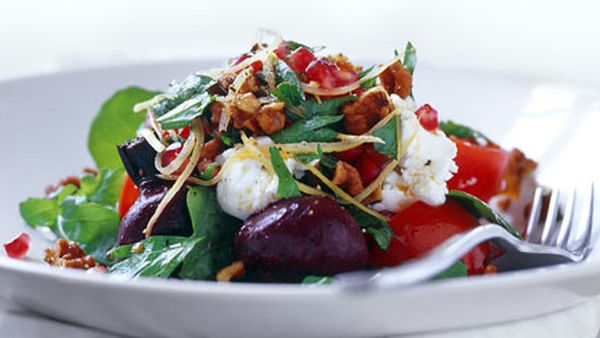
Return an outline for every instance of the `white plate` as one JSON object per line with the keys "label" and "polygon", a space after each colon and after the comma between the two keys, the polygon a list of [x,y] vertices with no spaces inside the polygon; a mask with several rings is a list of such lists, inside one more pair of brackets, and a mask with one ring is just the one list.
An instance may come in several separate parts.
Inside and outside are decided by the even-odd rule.
{"label": "white plate", "polygon": [[[72,271],[53,269],[33,261],[16,261],[0,256],[0,291],[2,295],[34,311],[57,318],[129,335],[186,337],[191,336],[337,336],[352,337],[379,336],[483,325],[535,316],[568,308],[600,293],[600,259],[594,253],[587,262],[579,265],[548,268],[494,276],[447,280],[395,291],[345,294],[332,287],[304,287],[292,285],[257,285],[241,284],[223,285],[207,282],[136,280],[119,280]],[[119,88],[132,84],[161,89],[172,79],[215,63],[205,62],[116,67],[55,74],[0,83],[0,135],[3,146],[3,163],[0,178],[0,240],[4,241],[25,228],[18,215],[18,202],[29,196],[41,195],[45,185],[69,174],[77,174],[83,166],[93,164],[86,151],[87,128],[101,102]],[[498,75],[422,67],[418,70],[415,95],[420,102],[430,102],[442,115],[474,126],[510,146],[517,145],[541,162],[543,182],[570,184],[582,178],[597,179],[600,174],[600,162],[593,148],[598,146],[595,131],[600,123],[600,98],[595,92],[573,86],[540,82]],[[40,236],[35,235],[32,257],[40,257],[44,244]]]}

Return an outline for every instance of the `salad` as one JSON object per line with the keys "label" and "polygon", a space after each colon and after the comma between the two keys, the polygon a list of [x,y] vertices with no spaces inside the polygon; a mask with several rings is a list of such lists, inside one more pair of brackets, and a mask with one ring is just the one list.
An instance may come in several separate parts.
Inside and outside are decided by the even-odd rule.
{"label": "salad", "polygon": [[[46,189],[46,196],[30,198],[20,203],[20,213],[27,224],[48,234],[56,242],[45,250],[44,261],[53,266],[82,269],[127,277],[152,277],[218,281],[331,283],[336,274],[354,270],[392,267],[421,256],[451,236],[490,221],[499,224],[519,238],[528,209],[527,199],[534,186],[536,164],[517,149],[505,150],[483,134],[463,124],[440,119],[436,108],[418,99],[413,92],[413,77],[417,60],[415,47],[409,42],[402,52],[391,53],[388,63],[360,67],[342,54],[333,54],[293,41],[280,39],[271,43],[257,43],[247,52],[227,61],[223,68],[194,73],[161,92],[131,87],[119,91],[103,104],[91,126],[87,143],[97,168],[85,169],[81,177],[68,177]],[[484,243],[469,253],[439,277],[465,276],[497,272],[491,260],[503,254],[490,243]],[[26,255],[29,244],[28,234],[22,234],[4,246],[9,255],[18,259]]]}

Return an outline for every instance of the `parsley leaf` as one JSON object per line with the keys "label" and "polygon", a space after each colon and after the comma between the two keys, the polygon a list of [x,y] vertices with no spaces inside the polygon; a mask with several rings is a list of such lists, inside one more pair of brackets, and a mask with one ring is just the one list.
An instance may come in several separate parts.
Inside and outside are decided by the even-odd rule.
{"label": "parsley leaf", "polygon": [[341,106],[349,102],[357,99],[357,95],[348,95],[346,96],[333,98],[324,100],[320,103],[314,100],[307,100],[302,103],[307,116],[328,115],[333,115],[338,114],[338,111]]}
{"label": "parsley leaf", "polygon": [[381,139],[385,142],[384,144],[378,143],[374,143],[375,150],[385,155],[394,159],[398,157],[398,137],[400,130],[400,116],[394,116],[384,125],[378,129],[373,132],[373,136],[379,137]]}
{"label": "parsley leaf", "polygon": [[212,77],[200,74],[192,74],[180,82],[175,82],[171,84],[171,87],[166,94],[166,98],[151,108],[158,118],[159,117],[165,114],[189,99],[202,93],[206,92],[209,87],[215,83],[215,81]]}
{"label": "parsley leaf", "polygon": [[476,197],[465,192],[455,190],[451,190],[446,196],[455,200],[461,204],[477,217],[486,219],[488,221],[499,225],[503,227],[510,233],[517,238],[521,238],[520,234],[514,229],[513,225],[504,219],[499,213],[495,211],[483,201]]}
{"label": "parsley leaf", "polygon": [[494,143],[482,133],[465,125],[459,124],[451,120],[450,120],[440,122],[440,128],[446,135],[453,136],[463,139],[467,139],[482,140],[488,143]]}
{"label": "parsley leaf", "polygon": [[[122,260],[110,267],[108,271],[109,273],[130,278],[143,276],[146,277],[159,277],[166,278],[172,275],[181,264],[187,255],[202,238],[192,237],[166,236],[153,236],[139,242],[135,245],[131,245],[120,247],[115,250],[111,251],[111,256],[115,257],[113,253],[117,252]],[[141,248],[141,252],[134,252],[133,248]]]}
{"label": "parsley leaf", "polygon": [[278,189],[276,195],[279,198],[288,198],[301,196],[301,193],[292,175],[289,171],[278,150],[274,147],[270,147],[269,150],[272,165],[275,172],[278,177]]}
{"label": "parsley leaf", "polygon": [[185,279],[206,279],[213,278],[218,271],[232,262],[234,258],[232,246],[233,236],[240,226],[240,221],[222,212],[217,200],[215,190],[207,187],[189,187],[187,195],[187,204],[191,219],[193,230],[193,236],[203,239],[195,244],[193,248],[184,259],[178,276]]}
{"label": "parsley leaf", "polygon": [[460,277],[467,276],[467,268],[465,264],[461,261],[457,261],[457,262],[447,269],[436,276],[433,277],[432,280],[437,280],[456,277]]}
{"label": "parsley leaf", "polygon": [[157,118],[157,120],[163,129],[172,129],[185,127],[190,124],[192,120],[204,114],[207,109],[214,101],[215,97],[204,92],[186,101],[167,113]]}
{"label": "parsley leaf", "polygon": [[406,43],[406,45],[404,53],[403,65],[405,69],[407,69],[410,74],[414,76],[414,72],[416,65],[417,61],[416,50],[410,41]]}
{"label": "parsley leaf", "polygon": [[389,246],[391,240],[395,235],[395,234],[386,221],[379,219],[368,214],[356,207],[351,205],[346,207],[346,208],[354,218],[360,227],[364,229],[373,236],[377,244],[381,249],[386,250]]}
{"label": "parsley leaf", "polygon": [[310,275],[312,276],[307,276],[303,279],[302,284],[315,285],[326,285],[331,284],[335,281],[333,277],[325,276],[314,276]]}
{"label": "parsley leaf", "polygon": [[294,143],[303,141],[310,142],[325,142],[333,140],[337,137],[337,132],[331,129],[319,129],[331,124],[337,123],[343,119],[343,115],[326,115],[324,116],[317,116],[307,119],[300,120],[289,127],[273,135],[272,138],[275,143]]}

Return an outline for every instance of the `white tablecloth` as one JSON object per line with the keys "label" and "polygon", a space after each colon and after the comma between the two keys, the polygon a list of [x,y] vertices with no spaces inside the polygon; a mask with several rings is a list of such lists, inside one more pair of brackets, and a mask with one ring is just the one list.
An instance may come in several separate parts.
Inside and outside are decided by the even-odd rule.
{"label": "white tablecloth", "polygon": [[[591,302],[561,312],[521,321],[464,330],[403,336],[397,338],[538,338],[561,337],[572,338],[600,338],[600,301],[589,301]],[[29,312],[5,301],[0,301],[0,337],[7,337],[32,338],[45,337],[112,338],[121,338],[121,336],[54,320]]]}

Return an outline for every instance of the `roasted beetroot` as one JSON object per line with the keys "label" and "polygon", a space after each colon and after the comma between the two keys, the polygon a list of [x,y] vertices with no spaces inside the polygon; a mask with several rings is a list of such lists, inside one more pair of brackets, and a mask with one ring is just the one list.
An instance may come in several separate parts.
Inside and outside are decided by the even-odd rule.
{"label": "roasted beetroot", "polygon": [[307,196],[278,201],[247,219],[235,239],[235,249],[250,273],[260,280],[295,282],[308,275],[329,275],[364,268],[368,255],[367,246],[361,230],[352,216],[332,199],[326,197]]}
{"label": "roasted beetroot", "polygon": [[[143,232],[154,212],[172,184],[168,182],[154,178],[144,180],[139,184],[140,195],[136,201],[124,216],[121,221],[118,237],[118,244],[122,245],[136,242],[144,238]],[[152,235],[177,235],[186,236],[191,235],[192,231],[191,222],[186,203],[186,189],[182,188],[175,196],[168,205],[155,224]]]}
{"label": "roasted beetroot", "polygon": [[150,178],[156,175],[158,172],[155,167],[154,160],[155,160],[156,152],[144,138],[140,137],[128,141],[118,146],[117,147],[120,157],[127,172],[138,187],[141,184],[142,180]]}

